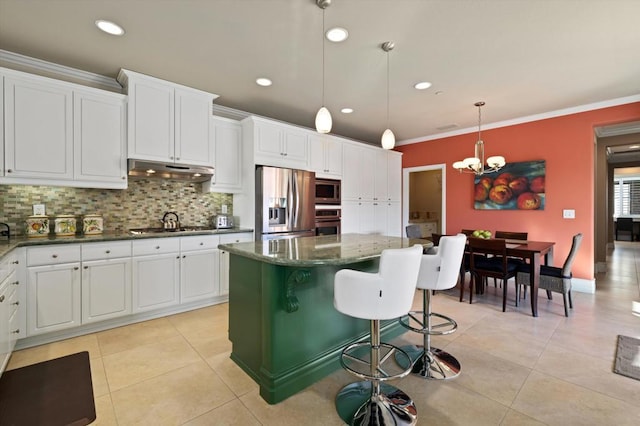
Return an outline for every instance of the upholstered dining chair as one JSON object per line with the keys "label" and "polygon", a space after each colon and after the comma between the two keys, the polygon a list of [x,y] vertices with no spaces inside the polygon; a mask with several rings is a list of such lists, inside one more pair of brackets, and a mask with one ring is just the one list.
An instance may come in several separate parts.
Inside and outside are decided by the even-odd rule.
{"label": "upholstered dining chair", "polygon": [[633,227],[633,218],[628,218],[620,217],[616,219],[615,234],[615,239],[619,241],[619,233],[628,233],[631,242],[634,240]]}
{"label": "upholstered dining chair", "polygon": [[[570,315],[567,306],[567,301],[569,308],[573,309],[571,294],[571,288],[572,274],[571,270],[573,262],[582,240],[582,233],[574,235],[571,248],[562,268],[543,265],[540,266],[540,276],[539,289],[546,290],[548,299],[552,299],[551,292],[555,292],[562,293],[563,297],[565,317]],[[518,298],[518,290],[520,285],[530,286],[530,275],[528,271],[528,266],[522,266],[518,271],[516,277],[516,298]]]}
{"label": "upholstered dining chair", "polygon": [[419,239],[423,238],[422,231],[422,227],[421,229],[420,225],[413,224],[406,226],[406,234],[407,238],[418,239]]}
{"label": "upholstered dining chair", "polygon": [[[502,231],[496,230],[494,236],[495,238],[504,239],[524,241],[528,240],[528,232],[524,232]],[[496,286],[496,278],[494,278],[494,286]],[[520,261],[524,263],[521,259],[514,259]],[[525,290],[526,293],[526,287]]]}
{"label": "upholstered dining chair", "polygon": [[[484,278],[490,277],[501,278],[505,283],[511,278],[515,276],[521,263],[515,261],[507,256],[506,249],[506,241],[503,239],[485,239],[472,237],[468,238],[469,244],[470,268],[471,277],[470,286],[470,302],[471,304],[475,286],[479,285],[484,286]],[[507,285],[503,285],[503,295],[502,312],[506,311],[507,289]],[[463,296],[464,286],[461,286],[461,299]]]}

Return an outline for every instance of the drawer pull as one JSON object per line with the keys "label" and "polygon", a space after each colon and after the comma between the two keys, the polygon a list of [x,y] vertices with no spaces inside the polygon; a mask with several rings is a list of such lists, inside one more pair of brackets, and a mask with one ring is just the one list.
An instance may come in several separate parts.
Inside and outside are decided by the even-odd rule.
{"label": "drawer pull", "polygon": [[202,246],[205,244],[202,242],[200,242],[199,245]]}
{"label": "drawer pull", "polygon": [[155,249],[160,249],[160,246],[156,246]]}
{"label": "drawer pull", "polygon": [[16,264],[16,265],[20,263],[18,262],[20,261],[16,260],[10,263],[15,264]]}
{"label": "drawer pull", "polygon": [[3,296],[0,296],[0,303],[2,303],[5,299],[5,295],[1,295]]}
{"label": "drawer pull", "polygon": [[10,333],[15,334],[19,334],[20,332],[20,330],[18,329],[15,330]]}
{"label": "drawer pull", "polygon": [[16,303],[12,303],[12,305],[18,306],[19,305],[19,301],[14,302]]}
{"label": "drawer pull", "polygon": [[85,266],[83,267],[85,270],[89,268],[88,266]]}
{"label": "drawer pull", "polygon": [[54,257],[54,259],[58,257],[58,255],[57,254],[53,254],[52,257],[53,259]]}
{"label": "drawer pull", "polygon": [[112,252],[110,250],[106,250],[105,252],[106,254],[110,254]]}
{"label": "drawer pull", "polygon": [[176,259],[180,259],[180,256],[176,256]]}
{"label": "drawer pull", "polygon": [[182,258],[186,258],[186,255],[183,255]]}
{"label": "drawer pull", "polygon": [[16,282],[10,283],[13,285],[19,285],[19,281],[14,281]]}
{"label": "drawer pull", "polygon": [[76,270],[79,270],[79,267],[75,267],[72,269]]}

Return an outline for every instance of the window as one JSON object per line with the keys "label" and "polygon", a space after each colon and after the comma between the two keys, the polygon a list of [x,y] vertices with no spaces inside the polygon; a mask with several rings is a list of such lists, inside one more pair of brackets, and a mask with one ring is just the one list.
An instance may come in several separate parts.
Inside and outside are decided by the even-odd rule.
{"label": "window", "polygon": [[640,216],[640,178],[618,178],[614,180],[614,217],[625,216],[632,216],[636,215]]}

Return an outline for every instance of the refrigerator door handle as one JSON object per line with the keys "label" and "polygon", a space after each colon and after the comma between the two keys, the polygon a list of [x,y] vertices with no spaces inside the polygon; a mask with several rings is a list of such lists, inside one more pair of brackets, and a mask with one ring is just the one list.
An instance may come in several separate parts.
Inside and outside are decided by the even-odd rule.
{"label": "refrigerator door handle", "polygon": [[293,198],[292,202],[293,206],[293,216],[292,229],[297,229],[299,225],[298,223],[299,219],[299,199],[298,172],[294,171],[292,175],[293,191]]}

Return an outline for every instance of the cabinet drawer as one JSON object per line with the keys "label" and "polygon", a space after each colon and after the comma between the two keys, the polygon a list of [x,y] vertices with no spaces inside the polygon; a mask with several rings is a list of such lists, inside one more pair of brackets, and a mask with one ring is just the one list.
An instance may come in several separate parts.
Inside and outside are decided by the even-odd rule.
{"label": "cabinet drawer", "polygon": [[156,238],[145,240],[133,241],[133,256],[160,254],[178,252],[180,247],[180,242],[179,238],[167,237],[169,238]]}
{"label": "cabinet drawer", "polygon": [[113,242],[82,244],[82,261],[127,257],[130,257],[132,253],[132,246],[131,241],[115,241]]}
{"label": "cabinet drawer", "polygon": [[14,250],[0,259],[0,283],[10,274],[15,270],[18,264],[17,253],[16,250]]}
{"label": "cabinet drawer", "polygon": [[79,262],[81,258],[81,250],[79,244],[74,244],[72,245],[51,245],[44,247],[39,247],[27,248],[27,266],[32,266],[58,264],[75,262]]}
{"label": "cabinet drawer", "polygon": [[238,233],[226,234],[220,235],[220,244],[224,244],[244,242],[248,242],[253,241],[253,234],[250,232],[246,233]]}
{"label": "cabinet drawer", "polygon": [[196,236],[180,237],[180,247],[181,251],[188,251],[208,249],[214,249],[218,247],[219,241],[219,237],[216,235],[204,235],[200,236]]}

